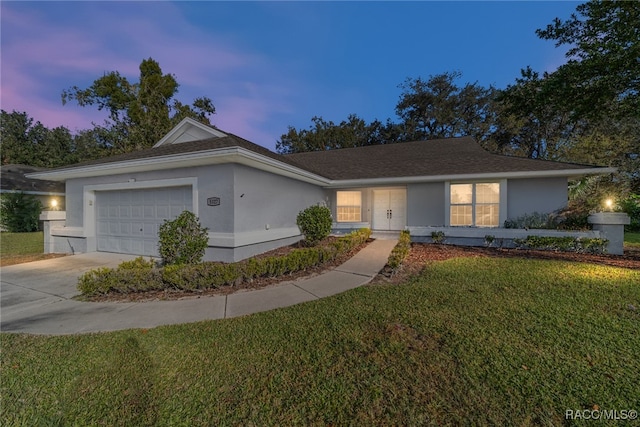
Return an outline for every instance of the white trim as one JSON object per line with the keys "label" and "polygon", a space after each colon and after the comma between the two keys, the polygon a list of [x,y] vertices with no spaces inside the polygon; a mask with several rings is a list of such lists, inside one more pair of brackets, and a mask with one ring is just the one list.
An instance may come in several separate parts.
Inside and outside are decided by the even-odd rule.
{"label": "white trim", "polygon": [[332,224],[332,229],[337,230],[347,230],[365,228],[370,228],[370,223],[368,222],[335,222],[335,220]]}
{"label": "white trim", "polygon": [[80,227],[69,227],[63,226],[65,227],[51,227],[51,236],[70,237],[78,237],[82,238],[87,237],[84,232],[84,228]]}
{"label": "white trim", "polygon": [[105,163],[61,170],[29,174],[30,178],[60,181],[76,178],[103,176],[109,176],[129,173],[201,166],[228,163],[238,163],[269,172],[321,186],[326,186],[331,184],[330,180],[305,170],[251,151],[240,147],[230,147],[187,153],[177,154],[112,163]]}
{"label": "white trim", "polygon": [[256,244],[293,237],[300,236],[301,233],[297,226],[296,227],[283,228],[264,230],[233,233],[209,232],[209,246],[216,247],[223,247],[234,248]]}
{"label": "white trim", "polygon": [[46,211],[42,211],[39,217],[39,220],[44,221],[56,221],[65,220],[66,218],[66,211],[53,211],[50,210]]}
{"label": "white trim", "polygon": [[151,148],[155,148],[167,144],[172,144],[178,138],[186,132],[190,127],[194,127],[211,135],[211,137],[225,137],[227,134],[197,121],[188,117],[184,119],[170,131],[159,141]]}
{"label": "white trim", "polygon": [[577,177],[582,175],[615,173],[618,169],[608,167],[604,168],[594,167],[593,168],[573,169],[567,169],[547,171],[530,171],[491,173],[461,174],[457,174],[426,176],[395,177],[391,178],[376,178],[344,180],[331,180],[327,187],[338,188],[398,184],[404,184],[455,181],[491,181],[495,182],[502,179],[532,178],[557,177]]}

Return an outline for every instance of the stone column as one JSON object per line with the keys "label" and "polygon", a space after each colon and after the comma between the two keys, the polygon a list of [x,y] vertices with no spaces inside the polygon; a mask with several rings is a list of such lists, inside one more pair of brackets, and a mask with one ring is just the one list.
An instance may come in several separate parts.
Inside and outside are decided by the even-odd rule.
{"label": "stone column", "polygon": [[593,229],[600,232],[601,237],[609,240],[607,249],[608,253],[618,255],[623,255],[624,237],[624,226],[630,224],[630,218],[626,213],[610,212],[599,212],[593,214],[588,217],[588,222],[593,225]]}
{"label": "stone column", "polygon": [[42,211],[42,212],[39,218],[43,222],[44,242],[44,253],[55,253],[54,240],[52,234],[52,227],[65,226],[66,215],[66,211]]}

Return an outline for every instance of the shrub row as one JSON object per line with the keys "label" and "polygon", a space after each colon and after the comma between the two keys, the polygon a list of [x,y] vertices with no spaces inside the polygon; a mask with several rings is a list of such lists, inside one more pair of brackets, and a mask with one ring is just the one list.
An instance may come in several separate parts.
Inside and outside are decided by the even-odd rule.
{"label": "shrub row", "polygon": [[590,214],[586,211],[566,208],[552,213],[543,213],[535,212],[510,219],[505,220],[504,227],[510,229],[546,229],[569,230],[587,230],[592,228],[587,219]]}
{"label": "shrub row", "polygon": [[563,237],[528,236],[524,239],[514,239],[514,242],[518,248],[534,249],[541,250],[565,251],[583,253],[590,253],[601,254],[606,252],[608,240],[600,238],[578,238],[569,236]]}
{"label": "shrub row", "polygon": [[392,251],[388,259],[387,264],[393,272],[397,271],[402,264],[409,253],[410,249],[411,239],[409,230],[403,230],[400,234],[399,240],[398,242]]}
{"label": "shrub row", "polygon": [[256,258],[229,264],[210,262],[182,265],[169,265],[158,268],[153,260],[145,261],[142,257],[120,264],[116,269],[102,268],[90,271],[81,276],[78,282],[78,289],[84,295],[91,296],[112,293],[128,293],[167,289],[190,290],[218,288],[224,286],[232,286],[237,283],[261,277],[274,277],[314,267],[335,259],[367,241],[371,233],[369,229],[362,229],[339,238],[327,245],[308,248],[293,249],[287,255]]}

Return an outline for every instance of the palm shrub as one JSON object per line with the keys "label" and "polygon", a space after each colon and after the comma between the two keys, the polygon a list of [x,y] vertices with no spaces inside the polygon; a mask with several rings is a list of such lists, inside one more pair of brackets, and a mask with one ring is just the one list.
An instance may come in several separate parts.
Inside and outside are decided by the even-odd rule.
{"label": "palm shrub", "polygon": [[167,220],[160,226],[159,233],[159,251],[164,263],[168,265],[175,264],[196,264],[201,262],[208,244],[208,229],[201,226],[196,215],[189,211],[183,211],[177,218],[171,221]]}
{"label": "palm shrub", "polygon": [[42,204],[35,196],[26,194],[21,192],[3,194],[0,203],[0,223],[6,231],[16,233],[37,231],[39,227],[39,216],[42,210]]}
{"label": "palm shrub", "polygon": [[296,223],[304,236],[307,244],[314,246],[320,241],[328,236],[331,232],[332,220],[330,209],[325,206],[314,205],[305,209],[298,214]]}

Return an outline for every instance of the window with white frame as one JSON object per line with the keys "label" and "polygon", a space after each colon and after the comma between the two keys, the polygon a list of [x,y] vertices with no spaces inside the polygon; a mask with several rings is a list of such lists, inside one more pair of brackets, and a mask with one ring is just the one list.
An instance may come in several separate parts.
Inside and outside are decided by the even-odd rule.
{"label": "window with white frame", "polygon": [[337,222],[361,222],[361,201],[362,199],[360,191],[337,191],[337,199],[336,210]]}
{"label": "window with white frame", "polygon": [[450,226],[458,226],[498,227],[499,223],[500,183],[466,183],[464,184],[450,184]]}

